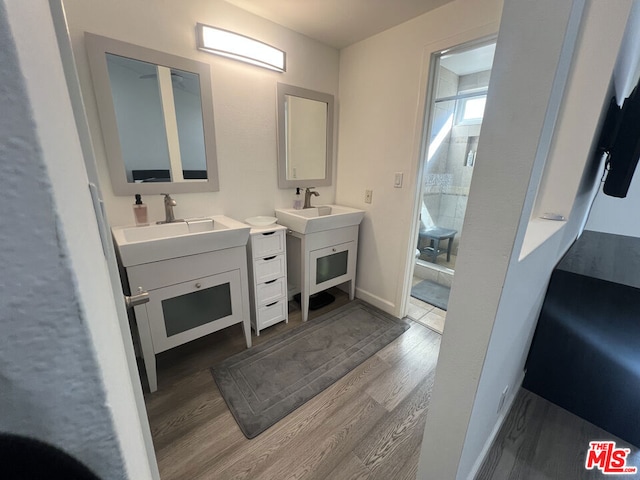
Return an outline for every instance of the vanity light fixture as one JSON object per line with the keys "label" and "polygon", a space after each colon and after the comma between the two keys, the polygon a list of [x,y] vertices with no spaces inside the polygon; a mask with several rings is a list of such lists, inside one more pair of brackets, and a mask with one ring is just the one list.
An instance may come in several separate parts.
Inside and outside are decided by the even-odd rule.
{"label": "vanity light fixture", "polygon": [[197,39],[197,46],[199,50],[223,56],[280,72],[286,72],[286,53],[283,51],[262,42],[243,35],[222,29],[198,23],[196,27]]}

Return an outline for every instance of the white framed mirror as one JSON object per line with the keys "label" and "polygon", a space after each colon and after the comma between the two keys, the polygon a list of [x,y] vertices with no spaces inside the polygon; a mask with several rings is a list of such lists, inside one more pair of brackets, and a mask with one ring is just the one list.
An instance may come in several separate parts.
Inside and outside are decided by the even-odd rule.
{"label": "white framed mirror", "polygon": [[113,191],[118,195],[200,192],[219,190],[210,70],[209,64],[157,51],[86,32],[85,40]]}
{"label": "white framed mirror", "polygon": [[334,96],[328,94],[281,83],[277,84],[278,150],[278,188],[312,187],[332,185],[333,148]]}

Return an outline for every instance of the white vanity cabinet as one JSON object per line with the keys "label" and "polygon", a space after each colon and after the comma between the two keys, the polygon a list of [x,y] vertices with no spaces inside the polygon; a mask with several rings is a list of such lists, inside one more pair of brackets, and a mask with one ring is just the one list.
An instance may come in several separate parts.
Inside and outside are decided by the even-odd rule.
{"label": "white vanity cabinet", "polygon": [[155,355],[159,353],[237,323],[242,323],[247,346],[251,346],[249,317],[248,277],[245,246],[240,246],[221,250],[126,267],[126,271],[132,294],[140,288],[149,292],[149,302],[134,307],[145,367],[151,392],[157,390],[157,383]]}
{"label": "white vanity cabinet", "polygon": [[358,225],[344,227],[304,234],[289,230],[287,234],[288,267],[289,282],[297,287],[293,293],[301,293],[302,320],[306,321],[308,317],[309,303],[309,296],[349,281],[349,296],[352,301],[355,295],[355,287],[358,235],[359,229]]}
{"label": "white vanity cabinet", "polygon": [[251,325],[258,336],[263,329],[282,321],[288,322],[287,277],[287,263],[285,234],[286,228],[278,224],[265,227],[255,227],[250,230],[250,236],[247,248],[247,260],[249,271],[249,293],[251,304]]}

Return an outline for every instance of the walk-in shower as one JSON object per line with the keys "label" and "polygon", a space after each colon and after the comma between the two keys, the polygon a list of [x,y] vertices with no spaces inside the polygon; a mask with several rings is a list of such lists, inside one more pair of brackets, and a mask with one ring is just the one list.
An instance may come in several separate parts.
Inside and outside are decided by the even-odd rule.
{"label": "walk-in shower", "polygon": [[421,198],[418,241],[416,247],[416,267],[413,274],[417,279],[426,279],[449,288],[453,277],[459,244],[463,231],[463,224],[478,145],[495,46],[494,41],[458,47],[434,54],[433,60],[435,64],[430,81],[431,102],[427,112],[430,127],[425,141],[421,185]]}

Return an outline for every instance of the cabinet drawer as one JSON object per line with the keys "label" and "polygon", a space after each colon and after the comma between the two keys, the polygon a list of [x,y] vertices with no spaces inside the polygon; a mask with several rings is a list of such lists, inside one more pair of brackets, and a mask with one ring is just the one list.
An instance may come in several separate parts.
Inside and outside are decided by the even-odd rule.
{"label": "cabinet drawer", "polygon": [[287,299],[284,298],[278,301],[258,308],[258,313],[257,324],[259,329],[265,328],[279,322],[287,319]]}
{"label": "cabinet drawer", "polygon": [[253,258],[259,258],[284,253],[285,249],[285,240],[284,229],[279,229],[281,230],[259,233],[257,233],[251,236]]}
{"label": "cabinet drawer", "polygon": [[281,277],[277,279],[256,285],[256,305],[262,305],[271,303],[282,297],[286,297],[287,290],[286,277]]}
{"label": "cabinet drawer", "polygon": [[285,255],[281,254],[255,260],[254,265],[254,280],[256,285],[285,276],[286,266]]}

